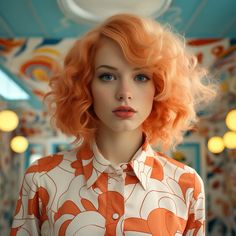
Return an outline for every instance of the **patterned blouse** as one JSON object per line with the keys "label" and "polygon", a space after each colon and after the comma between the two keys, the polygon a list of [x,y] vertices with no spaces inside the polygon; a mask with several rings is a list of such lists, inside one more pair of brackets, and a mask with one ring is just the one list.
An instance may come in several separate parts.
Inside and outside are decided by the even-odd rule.
{"label": "patterned blouse", "polygon": [[202,181],[198,174],[193,169],[166,156],[153,150],[146,141],[136,153],[130,162],[114,166],[102,156],[94,142],[90,149],[89,145],[79,149],[57,154],[40,159],[29,167],[25,174],[17,205],[14,219],[10,235],[35,235],[100,236],[104,235],[109,236],[143,236],[152,235],[157,236],[204,235],[205,207],[204,190]]}

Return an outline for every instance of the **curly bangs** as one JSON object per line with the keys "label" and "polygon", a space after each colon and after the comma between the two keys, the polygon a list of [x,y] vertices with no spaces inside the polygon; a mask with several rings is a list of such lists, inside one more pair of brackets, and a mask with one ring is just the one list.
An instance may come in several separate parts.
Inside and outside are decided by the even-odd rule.
{"label": "curly bangs", "polygon": [[67,55],[64,62],[64,66],[61,71],[51,78],[50,83],[51,90],[46,96],[53,113],[52,119],[54,119],[57,127],[66,135],[75,136],[77,141],[83,140],[90,142],[96,132],[97,120],[92,108],[93,103],[90,86],[94,73],[94,59],[101,40],[105,37],[109,38],[118,43],[122,50],[127,61],[131,64],[149,71],[152,73],[156,91],[152,112],[142,126],[144,132],[145,132],[150,143],[154,145],[158,143],[166,150],[172,145],[174,146],[182,141],[184,132],[192,128],[197,119],[196,114],[196,106],[200,103],[206,102],[212,99],[216,94],[215,89],[204,81],[207,73],[205,69],[198,66],[196,58],[186,50],[184,40],[176,34],[172,33],[169,27],[165,27],[154,21],[129,14],[119,14],[111,17],[97,27],[93,29],[76,42]]}

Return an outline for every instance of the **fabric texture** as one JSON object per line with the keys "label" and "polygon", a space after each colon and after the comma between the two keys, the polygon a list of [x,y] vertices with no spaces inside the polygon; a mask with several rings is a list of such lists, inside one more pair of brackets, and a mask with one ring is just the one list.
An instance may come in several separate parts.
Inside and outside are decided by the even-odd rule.
{"label": "fabric texture", "polygon": [[129,163],[123,163],[115,167],[101,155],[95,143],[91,147],[87,145],[82,148],[41,158],[30,166],[25,174],[10,235],[69,235],[89,236],[101,235],[112,236],[116,235],[141,236],[153,235],[157,236],[204,235],[205,213],[205,199],[203,182],[195,170],[166,156],[153,150],[149,144],[145,142]]}

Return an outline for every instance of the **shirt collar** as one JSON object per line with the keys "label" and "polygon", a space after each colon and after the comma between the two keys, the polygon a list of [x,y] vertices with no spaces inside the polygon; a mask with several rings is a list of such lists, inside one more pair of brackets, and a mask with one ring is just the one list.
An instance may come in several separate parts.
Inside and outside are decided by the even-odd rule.
{"label": "shirt collar", "polygon": [[[107,172],[108,168],[113,166],[107,159],[106,160],[100,152],[95,142],[93,142],[91,146],[90,150],[84,151],[82,153],[90,153],[89,157],[84,155],[80,156],[78,152],[76,157],[81,158],[81,162],[83,170],[84,175],[87,182],[87,188],[91,187],[95,183],[102,173]],[[154,160],[155,153],[154,151],[147,141],[147,138],[143,144],[135,154],[129,163],[124,163],[130,165],[139,181],[144,189],[146,189],[152,172]],[[85,148],[89,149],[87,145]]]}

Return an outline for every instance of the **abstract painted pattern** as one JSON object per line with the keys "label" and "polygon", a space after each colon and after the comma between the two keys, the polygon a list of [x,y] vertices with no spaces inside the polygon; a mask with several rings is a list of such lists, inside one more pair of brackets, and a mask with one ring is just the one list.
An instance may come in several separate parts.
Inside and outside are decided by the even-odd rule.
{"label": "abstract painted pattern", "polygon": [[41,158],[31,165],[26,171],[16,208],[14,220],[11,231],[11,235],[82,235],[86,236],[93,235],[130,235],[141,236],[154,235],[159,236],[204,235],[205,207],[204,190],[202,180],[193,169],[185,165],[154,151],[146,141],[129,162],[114,166],[102,156],[94,142],[91,146],[85,145],[81,148]]}

